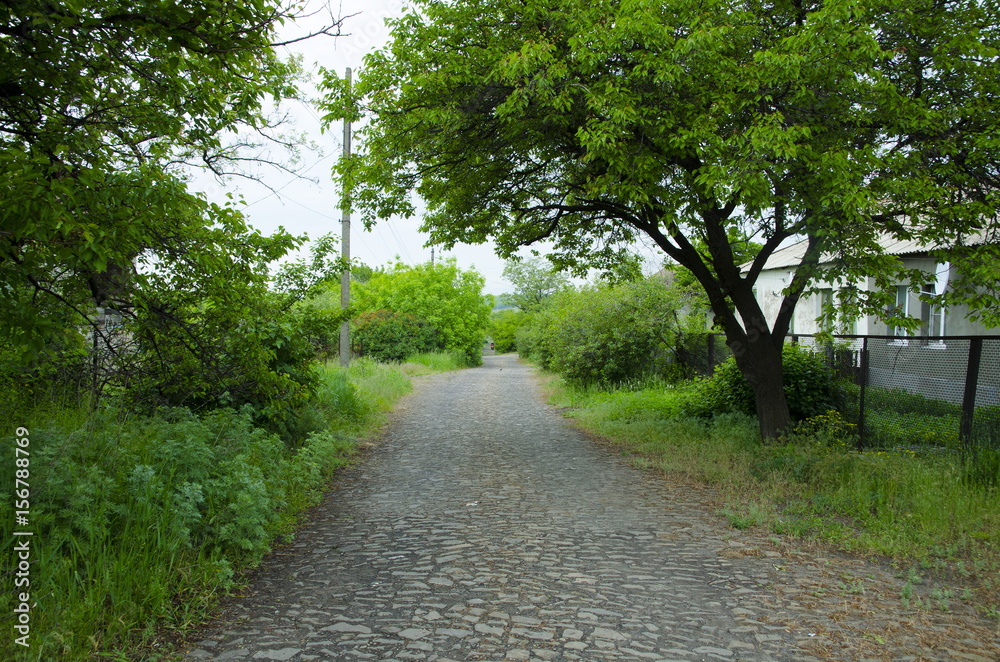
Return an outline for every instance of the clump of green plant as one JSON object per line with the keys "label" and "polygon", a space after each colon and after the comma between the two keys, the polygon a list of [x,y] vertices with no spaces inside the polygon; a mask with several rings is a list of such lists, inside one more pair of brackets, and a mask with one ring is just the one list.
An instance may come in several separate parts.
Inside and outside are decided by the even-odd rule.
{"label": "clump of green plant", "polygon": [[410,374],[409,366],[421,366],[426,369],[422,373],[435,372],[447,372],[469,367],[473,367],[465,354],[457,351],[440,351],[436,352],[428,352],[415,354],[408,357],[403,367]]}
{"label": "clump of green plant", "polygon": [[994,489],[1000,486],[1000,450],[989,448],[975,449],[963,462],[962,479],[966,485],[978,488]]}
{"label": "clump of green plant", "polygon": [[[397,315],[409,315],[424,322],[436,331],[438,342],[432,346],[406,348],[397,352],[392,356],[365,353],[383,360],[402,361],[414,353],[442,349],[464,353],[470,365],[481,365],[482,352],[493,304],[492,296],[482,294],[486,279],[474,269],[460,269],[453,257],[434,262],[413,266],[397,263],[384,270],[376,270],[366,282],[358,283],[354,291],[354,308],[366,315],[388,310]],[[405,343],[405,337],[395,339],[394,343]]]}
{"label": "clump of green plant", "polygon": [[[221,408],[197,414],[186,408],[164,408],[152,415],[139,415],[106,399],[102,408],[69,406],[48,399],[21,411],[21,425],[30,430],[32,555],[31,595],[37,606],[33,611],[31,660],[80,661],[148,644],[160,628],[188,628],[207,616],[219,595],[231,590],[241,570],[255,565],[274,543],[292,531],[300,513],[320,500],[331,473],[352,459],[357,437],[381,421],[381,414],[411,386],[400,368],[359,359],[348,370],[329,366],[316,370],[316,395],[308,406],[318,428],[293,444],[261,426],[253,407]],[[13,478],[10,471],[0,479],[0,523],[13,530]],[[0,659],[26,659],[10,637],[0,640]],[[13,467],[13,446],[0,444],[0,462]],[[12,574],[16,555],[0,557],[0,574]],[[0,592],[0,609],[11,614],[13,592]]]}
{"label": "clump of green plant", "polygon": [[531,314],[522,310],[505,309],[492,313],[488,331],[494,343],[494,351],[499,354],[517,351],[517,331],[531,322]]}
{"label": "clump of green plant", "polygon": [[959,416],[942,416],[920,413],[900,413],[893,411],[881,411],[877,409],[870,409],[866,414],[866,446],[877,448],[889,448],[936,447],[957,450],[961,447],[959,435],[960,421]]}
{"label": "clump of green plant", "polygon": [[943,400],[930,398],[919,394],[900,389],[868,388],[866,394],[866,406],[881,411],[890,411],[902,414],[922,414],[943,417],[949,416],[956,417],[961,416],[961,407]]}
{"label": "clump of green plant", "polygon": [[855,447],[857,442],[857,426],[847,421],[839,411],[831,409],[824,413],[813,416],[797,423],[787,432],[778,438],[779,443],[814,447],[818,450],[827,450],[839,452],[845,452]]}
{"label": "clump of green plant", "polygon": [[443,347],[440,332],[429,323],[411,314],[393,312],[388,310],[381,310],[359,314],[354,321],[353,343],[361,354],[380,362],[400,362],[415,354],[437,350]]}
{"label": "clump of green plant", "polygon": [[389,410],[398,399],[412,390],[412,383],[397,365],[384,364],[370,359],[363,358],[352,362],[346,372],[348,381],[358,390],[358,396],[369,408],[375,418],[380,414]]}
{"label": "clump of green plant", "polygon": [[634,391],[618,390],[595,390],[589,399],[588,406],[600,412],[603,418],[612,421],[630,421],[642,419],[651,420],[667,420],[677,418],[680,414],[688,394],[682,389],[662,388],[642,388]]}
{"label": "clump of green plant", "polygon": [[[793,420],[802,420],[819,415],[832,409],[838,409],[841,404],[834,373],[827,365],[823,357],[797,345],[786,344],[783,349],[783,366],[784,388]],[[732,412],[756,415],[756,401],[752,388],[737,366],[735,357],[731,357],[716,367],[713,377],[699,382],[699,387],[686,408],[686,414],[698,416],[711,416],[723,412]]]}
{"label": "clump of green plant", "polygon": [[592,286],[576,291],[562,291],[549,297],[516,332],[518,353],[536,361],[544,368],[558,373],[578,386],[609,386],[654,375],[686,378],[707,352],[702,331],[704,323],[700,316],[685,311],[692,306],[697,309],[698,293],[678,287],[667,287],[661,279],[651,278],[634,282]]}

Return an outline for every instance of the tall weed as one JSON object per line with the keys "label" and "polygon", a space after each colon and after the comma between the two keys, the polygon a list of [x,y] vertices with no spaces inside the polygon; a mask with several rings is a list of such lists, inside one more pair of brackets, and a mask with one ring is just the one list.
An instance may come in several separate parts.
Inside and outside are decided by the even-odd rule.
{"label": "tall weed", "polygon": [[421,353],[410,356],[402,366],[405,373],[412,376],[441,372],[447,372],[469,367],[474,367],[463,352],[453,351],[443,351],[439,352]]}
{"label": "tall weed", "polygon": [[[14,424],[30,429],[32,558],[30,591],[33,603],[30,649],[15,645],[11,636],[0,640],[0,659],[21,661],[86,660],[148,645],[162,628],[185,628],[203,619],[221,594],[231,589],[239,572],[258,563],[277,537],[291,532],[301,511],[319,501],[332,472],[350,460],[358,437],[367,433],[411,384],[399,368],[359,360],[350,369],[326,368],[318,372],[317,396],[309,405],[315,429],[293,443],[257,426],[259,417],[251,407],[215,410],[197,415],[184,408],[163,409],[154,416],[136,417],[109,404],[101,409],[66,407],[43,398],[36,407],[22,407]],[[14,531],[13,472],[3,472],[0,487],[0,519],[4,531]],[[0,445],[1,466],[14,466],[13,445]],[[0,557],[0,575],[12,576],[16,556]],[[0,610],[12,614],[14,592],[0,592]]]}

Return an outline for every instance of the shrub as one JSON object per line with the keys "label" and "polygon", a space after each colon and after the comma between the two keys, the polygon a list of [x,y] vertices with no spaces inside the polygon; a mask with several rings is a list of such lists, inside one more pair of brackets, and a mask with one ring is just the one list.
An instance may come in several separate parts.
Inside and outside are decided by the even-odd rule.
{"label": "shrub", "polygon": [[[823,357],[797,345],[786,344],[783,349],[783,366],[784,388],[792,420],[802,420],[822,414],[832,409],[839,409],[843,405],[833,372],[826,364]],[[756,415],[756,401],[752,388],[738,368],[734,357],[730,357],[716,368],[712,379],[701,381],[685,411],[689,415],[710,416],[723,412],[731,412]]]}
{"label": "shrub", "polygon": [[[277,536],[288,531],[301,511],[319,501],[327,476],[348,460],[355,443],[334,431],[312,433],[293,452],[275,435],[257,426],[253,408],[219,409],[197,416],[185,408],[162,409],[153,417],[139,417],[108,405],[97,410],[38,409],[22,421],[30,429],[32,498],[33,558],[40,560],[32,569],[31,592],[39,607],[33,615],[33,659],[85,660],[95,658],[162,625],[189,625],[220,591],[230,588],[234,571],[256,564]],[[368,411],[338,368],[335,380],[324,374],[322,389],[331,419],[338,411],[361,417],[357,410]],[[13,524],[13,471],[0,480],[0,523]],[[10,639],[0,644],[0,658],[13,660],[15,647]],[[0,559],[0,573],[12,575],[16,554]],[[13,467],[13,445],[0,446],[0,461]],[[0,593],[0,607],[9,612],[13,593]]]}
{"label": "shrub", "polygon": [[841,451],[851,450],[857,443],[857,426],[845,420],[843,416],[836,410],[830,410],[824,413],[811,417],[799,422],[788,432],[779,438],[779,442],[794,445],[815,447],[822,449]]}
{"label": "shrub", "polygon": [[360,354],[382,362],[401,362],[411,355],[438,350],[443,347],[438,331],[427,322],[409,314],[392,312],[387,309],[360,314],[354,321],[354,343]]}
{"label": "shrub", "polygon": [[439,349],[462,351],[472,365],[480,365],[482,361],[482,350],[493,304],[492,297],[482,294],[486,279],[473,269],[465,270],[459,269],[455,260],[449,257],[436,263],[411,266],[396,264],[388,272],[375,272],[369,281],[356,287],[354,304],[357,310],[368,312],[385,310],[411,315],[430,324],[440,335],[440,342],[402,355],[395,353],[394,361],[403,361],[408,354]]}
{"label": "shrub", "polygon": [[688,332],[703,321],[697,314],[681,316],[680,311],[692,301],[689,293],[667,287],[661,279],[651,279],[614,286],[605,285],[558,293],[548,298],[544,306],[532,314],[530,323],[518,330],[516,335],[518,352],[535,360],[544,368],[558,372],[577,385],[611,385],[652,375],[680,377],[687,376],[686,362],[692,355],[692,341]]}

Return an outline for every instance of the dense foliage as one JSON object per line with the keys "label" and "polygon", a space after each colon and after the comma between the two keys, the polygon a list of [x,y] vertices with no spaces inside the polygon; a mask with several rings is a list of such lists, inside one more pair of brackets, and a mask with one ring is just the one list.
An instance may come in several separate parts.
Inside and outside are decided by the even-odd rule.
{"label": "dense foliage", "polygon": [[704,300],[692,290],[669,286],[660,276],[615,286],[601,285],[584,288],[578,291],[566,290],[550,297],[516,332],[518,352],[535,360],[544,367],[560,373],[570,381],[581,384],[611,384],[648,375],[679,377],[691,374],[699,354],[693,346],[704,341]]}
{"label": "dense foliage", "polygon": [[[919,240],[942,248],[939,257],[955,264],[968,257],[962,238],[981,230],[996,235],[1000,80],[995,73],[1000,43],[1000,8],[975,0],[911,0],[889,3],[826,0],[750,4],[731,0],[542,0],[462,2],[416,0],[394,21],[391,43],[371,56],[354,86],[328,72],[328,121],[367,117],[362,150],[338,169],[366,221],[414,212],[414,191],[428,203],[425,226],[436,244],[495,241],[501,255],[512,256],[523,246],[548,238],[556,263],[583,268],[616,265],[634,239],[646,237],[699,282],[753,391],[763,434],[772,438],[789,423],[781,370],[781,347],[797,304],[819,276],[843,286],[848,313],[886,314],[896,282],[926,282],[886,254],[882,239]],[[793,235],[807,237],[806,254],[775,318],[767,319],[753,292],[760,270],[774,251]],[[743,271],[729,238],[735,234],[764,242],[751,267]],[[976,300],[977,310],[1000,310],[993,283]],[[970,267],[976,275],[996,274],[988,259]],[[873,278],[873,287],[850,289],[859,278]]]}
{"label": "dense foliage", "polygon": [[[349,461],[359,436],[379,423],[384,412],[410,385],[401,371],[360,359],[348,370],[327,367],[314,373],[315,394],[300,413],[313,419],[317,428],[292,448],[281,437],[259,426],[252,406],[196,412],[186,408],[162,408],[154,415],[142,415],[110,397],[95,411],[83,400],[81,407],[69,383],[29,393],[6,381],[0,391],[29,442],[32,546],[31,595],[33,606],[29,650],[14,644],[12,636],[0,640],[0,657],[6,660],[86,660],[102,657],[153,659],[135,648],[162,644],[159,628],[187,628],[210,615],[210,609],[275,543],[276,537],[289,533],[303,510],[319,501],[331,472]],[[13,472],[5,472],[0,485],[0,526],[10,532],[14,526]],[[14,467],[14,444],[0,446],[0,461]],[[0,592],[0,608],[11,614],[14,591]],[[10,577],[17,555],[0,558],[0,572]]]}
{"label": "dense foliage", "polygon": [[[798,345],[788,344],[783,349],[784,380],[785,390],[793,421],[800,421],[823,414],[833,409],[843,409],[845,403],[832,370],[828,366],[824,357]],[[752,416],[756,412],[753,389],[738,368],[734,359],[730,358],[715,368],[713,378],[701,382],[685,411],[693,415],[708,416],[729,412]]]}
{"label": "dense foliage", "polygon": [[[443,349],[463,353],[471,365],[479,365],[482,361],[482,350],[493,304],[491,298],[483,294],[485,278],[474,270],[461,270],[454,259],[413,266],[397,263],[387,271],[375,271],[367,282],[354,287],[352,293],[352,305],[357,312],[366,313],[385,311],[409,316],[434,330]],[[428,343],[421,334],[419,339],[413,339],[421,346],[437,346],[436,341]],[[403,356],[408,352],[402,347],[392,351],[394,355]]]}
{"label": "dense foliage", "polygon": [[522,311],[511,309],[493,311],[488,332],[494,344],[494,352],[501,354],[517,351],[517,334],[520,328],[531,322],[531,315]]}
{"label": "dense foliage", "polygon": [[267,238],[250,228],[236,207],[213,204],[189,190],[185,175],[194,165],[219,175],[252,172],[264,163],[286,168],[295,147],[279,137],[279,122],[270,116],[270,103],[297,96],[298,65],[283,60],[274,41],[276,28],[300,10],[272,0],[237,6],[210,0],[194,3],[121,2],[55,3],[14,0],[0,12],[0,226],[0,346],[29,376],[25,387],[45,389],[52,377],[72,381],[95,407],[106,397],[120,397],[146,414],[163,405],[204,409],[251,404],[256,419],[297,444],[309,433],[298,415],[317,388],[310,366],[324,336],[340,320],[291,311],[292,304],[337,269],[330,240],[319,240],[312,264],[291,267],[274,283],[267,278],[273,264],[305,241],[282,230]]}
{"label": "dense foliage", "polygon": [[[279,140],[277,121],[268,115],[267,102],[296,96],[297,65],[282,60],[273,42],[275,29],[296,12],[275,0],[236,5],[224,2],[170,3],[105,0],[83,3],[46,3],[35,0],[13,0],[0,13],[0,208],[0,303],[6,312],[0,319],[0,336],[21,351],[36,353],[80,325],[100,326],[98,309],[109,307],[121,312],[159,316],[167,324],[174,311],[160,309],[149,288],[174,284],[152,282],[150,271],[193,269],[207,277],[228,280],[225,260],[215,248],[265,250],[258,240],[232,227],[235,214],[187,191],[180,164],[198,165],[220,175],[244,170],[241,159],[261,164],[272,151],[262,147],[293,147]],[[282,234],[268,252],[291,240]]]}
{"label": "dense foliage", "polygon": [[353,320],[353,331],[352,344],[359,354],[384,362],[402,362],[412,355],[443,349],[439,331],[425,321],[407,313],[396,313],[386,310],[361,313]]}

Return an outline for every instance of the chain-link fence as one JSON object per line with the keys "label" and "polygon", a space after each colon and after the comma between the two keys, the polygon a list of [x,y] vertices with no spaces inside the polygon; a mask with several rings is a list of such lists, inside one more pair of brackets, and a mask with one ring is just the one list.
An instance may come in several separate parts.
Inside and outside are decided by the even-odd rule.
{"label": "chain-link fence", "polygon": [[[825,356],[828,364],[845,384],[843,410],[846,419],[857,425],[859,448],[963,449],[991,448],[1000,450],[1000,337],[978,336],[952,337],[836,336],[831,340],[820,340],[812,336],[797,335],[788,339]],[[709,365],[714,366],[726,358],[724,337],[713,333],[708,340]]]}

